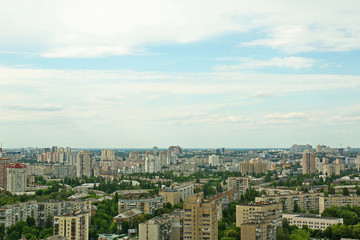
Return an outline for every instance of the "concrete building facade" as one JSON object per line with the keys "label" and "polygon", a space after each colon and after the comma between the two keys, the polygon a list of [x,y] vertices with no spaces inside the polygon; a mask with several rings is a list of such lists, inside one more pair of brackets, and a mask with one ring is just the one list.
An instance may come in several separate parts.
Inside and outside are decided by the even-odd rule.
{"label": "concrete building facade", "polygon": [[218,230],[217,207],[216,203],[212,202],[208,203],[204,202],[203,195],[202,191],[187,197],[183,207],[184,211],[183,230],[183,239],[199,240],[203,239],[214,240],[218,240]]}

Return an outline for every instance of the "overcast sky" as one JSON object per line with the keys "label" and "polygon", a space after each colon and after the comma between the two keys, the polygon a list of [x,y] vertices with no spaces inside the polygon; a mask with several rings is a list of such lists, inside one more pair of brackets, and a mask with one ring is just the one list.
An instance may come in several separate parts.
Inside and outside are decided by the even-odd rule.
{"label": "overcast sky", "polygon": [[293,144],[325,144],[334,147],[344,146],[360,147],[360,0],[283,1],[197,0],[153,0],[135,1],[104,0],[100,1],[78,0],[59,1],[51,0],[14,0],[0,2],[0,140],[5,147],[36,146],[107,147],[122,148],[179,145],[185,147],[289,147]]}

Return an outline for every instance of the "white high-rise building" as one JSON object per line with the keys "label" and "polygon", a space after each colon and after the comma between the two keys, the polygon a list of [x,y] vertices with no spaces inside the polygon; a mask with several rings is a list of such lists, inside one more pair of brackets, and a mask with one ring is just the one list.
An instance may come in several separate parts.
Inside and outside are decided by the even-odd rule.
{"label": "white high-rise building", "polygon": [[160,172],[161,170],[159,159],[157,156],[151,155],[149,155],[145,157],[145,172],[153,173]]}
{"label": "white high-rise building", "polygon": [[26,191],[27,183],[27,176],[26,165],[20,164],[21,163],[16,163],[9,166],[8,165],[7,172],[7,191],[14,193],[24,192]]}
{"label": "white high-rise building", "polygon": [[80,151],[77,156],[77,177],[81,178],[84,176],[92,177],[92,165],[91,152],[87,150],[83,150],[85,151]]}
{"label": "white high-rise building", "polygon": [[209,155],[209,165],[213,166],[217,166],[221,165],[221,162],[219,156],[215,155],[211,155],[210,157]]}

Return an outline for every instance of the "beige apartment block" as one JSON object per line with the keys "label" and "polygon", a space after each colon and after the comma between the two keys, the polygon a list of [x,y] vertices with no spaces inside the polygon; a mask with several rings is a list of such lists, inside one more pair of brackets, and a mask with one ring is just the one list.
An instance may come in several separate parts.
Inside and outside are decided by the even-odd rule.
{"label": "beige apartment block", "polygon": [[204,239],[211,240],[218,240],[218,226],[217,211],[217,207],[216,203],[212,202],[208,203],[204,202],[203,195],[202,191],[187,197],[184,206],[183,235],[183,239],[200,240]]}
{"label": "beige apartment block", "polygon": [[321,214],[325,209],[330,207],[331,206],[336,206],[338,207],[350,205],[348,206],[360,206],[360,196],[358,196],[354,194],[348,196],[338,195],[330,195],[326,197],[325,196],[321,196],[319,199],[319,213]]}
{"label": "beige apartment block", "polygon": [[289,213],[293,212],[294,208],[294,202],[296,201],[301,210],[308,212],[312,210],[314,211],[318,211],[319,209],[319,198],[325,194],[323,193],[298,193],[298,194],[276,195],[272,195],[260,197],[256,197],[255,200],[256,202],[263,201],[274,201],[282,204],[283,208],[283,210]]}
{"label": "beige apartment block", "polygon": [[267,161],[263,161],[260,159],[253,159],[249,161],[251,162],[240,162],[239,165],[239,169],[241,174],[254,174],[267,173],[268,170],[270,170],[270,163]]}
{"label": "beige apartment block", "polygon": [[240,195],[244,194],[249,187],[250,185],[250,178],[246,177],[230,177],[227,179],[228,189],[228,190],[235,189],[237,189]]}
{"label": "beige apartment block", "polygon": [[12,193],[22,193],[26,191],[27,185],[27,176],[26,165],[18,163],[16,163],[8,166],[7,171],[7,191],[11,192]]}
{"label": "beige apartment block", "polygon": [[315,229],[324,231],[327,227],[335,224],[342,223],[343,223],[343,218],[323,217],[320,216],[322,215],[306,214],[283,214],[282,217],[283,219],[287,219],[290,225],[295,225],[300,228],[301,228],[305,225],[306,225],[311,229]]}
{"label": "beige apartment block", "polygon": [[120,214],[127,211],[134,210],[138,210],[140,211],[144,214],[152,214],[154,215],[156,210],[160,208],[163,208],[164,204],[164,196],[153,197],[155,198],[135,200],[119,199],[118,208],[119,214]]}
{"label": "beige apartment block", "polygon": [[164,197],[165,201],[164,199],[165,203],[168,202],[169,202],[173,205],[174,205],[180,202],[180,193],[177,191],[171,188],[164,188],[166,189],[162,189],[159,193],[159,195]]}
{"label": "beige apartment block", "polygon": [[144,222],[139,224],[139,240],[179,240],[183,239],[182,236],[182,222],[183,214],[182,210],[180,211],[175,211],[170,214],[164,214],[160,217],[156,217]]}
{"label": "beige apartment block", "polygon": [[267,201],[269,202],[256,202],[245,204],[241,204],[236,206],[236,226],[241,227],[242,224],[247,222],[248,221],[256,219],[266,219],[266,221],[272,221],[276,222],[276,225],[280,225],[281,223],[282,204],[277,202],[273,202]]}
{"label": "beige apartment block", "polygon": [[165,217],[156,217],[149,220],[139,224],[139,240],[169,240],[171,239],[172,227],[172,222],[171,218]]}
{"label": "beige apartment block", "polygon": [[313,152],[309,150],[308,150],[303,153],[302,168],[303,166],[303,174],[310,174],[308,175],[315,173],[315,156]]}
{"label": "beige apartment block", "polygon": [[268,221],[255,220],[253,221],[249,221],[241,225],[241,239],[252,240],[276,240],[276,229],[272,227],[271,226]]}
{"label": "beige apartment block", "polygon": [[84,213],[82,214],[77,214],[61,216],[55,216],[54,219],[54,235],[58,235],[66,237],[69,240],[88,240],[89,238],[89,218],[88,213]]}

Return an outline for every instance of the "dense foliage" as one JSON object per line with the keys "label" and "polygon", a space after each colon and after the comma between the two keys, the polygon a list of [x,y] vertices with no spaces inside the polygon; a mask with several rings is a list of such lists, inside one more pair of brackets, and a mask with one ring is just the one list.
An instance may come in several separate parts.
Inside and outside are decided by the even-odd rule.
{"label": "dense foliage", "polygon": [[[7,229],[7,240],[15,240],[20,239],[22,235],[23,236],[27,239],[29,240],[44,239],[48,237],[53,235],[53,231],[52,224],[53,223],[49,222],[43,228],[38,226],[36,226],[36,222],[34,218],[30,217],[28,217],[25,221],[21,221],[11,226]],[[4,225],[0,225],[0,240],[3,240],[5,237],[5,229]]]}

